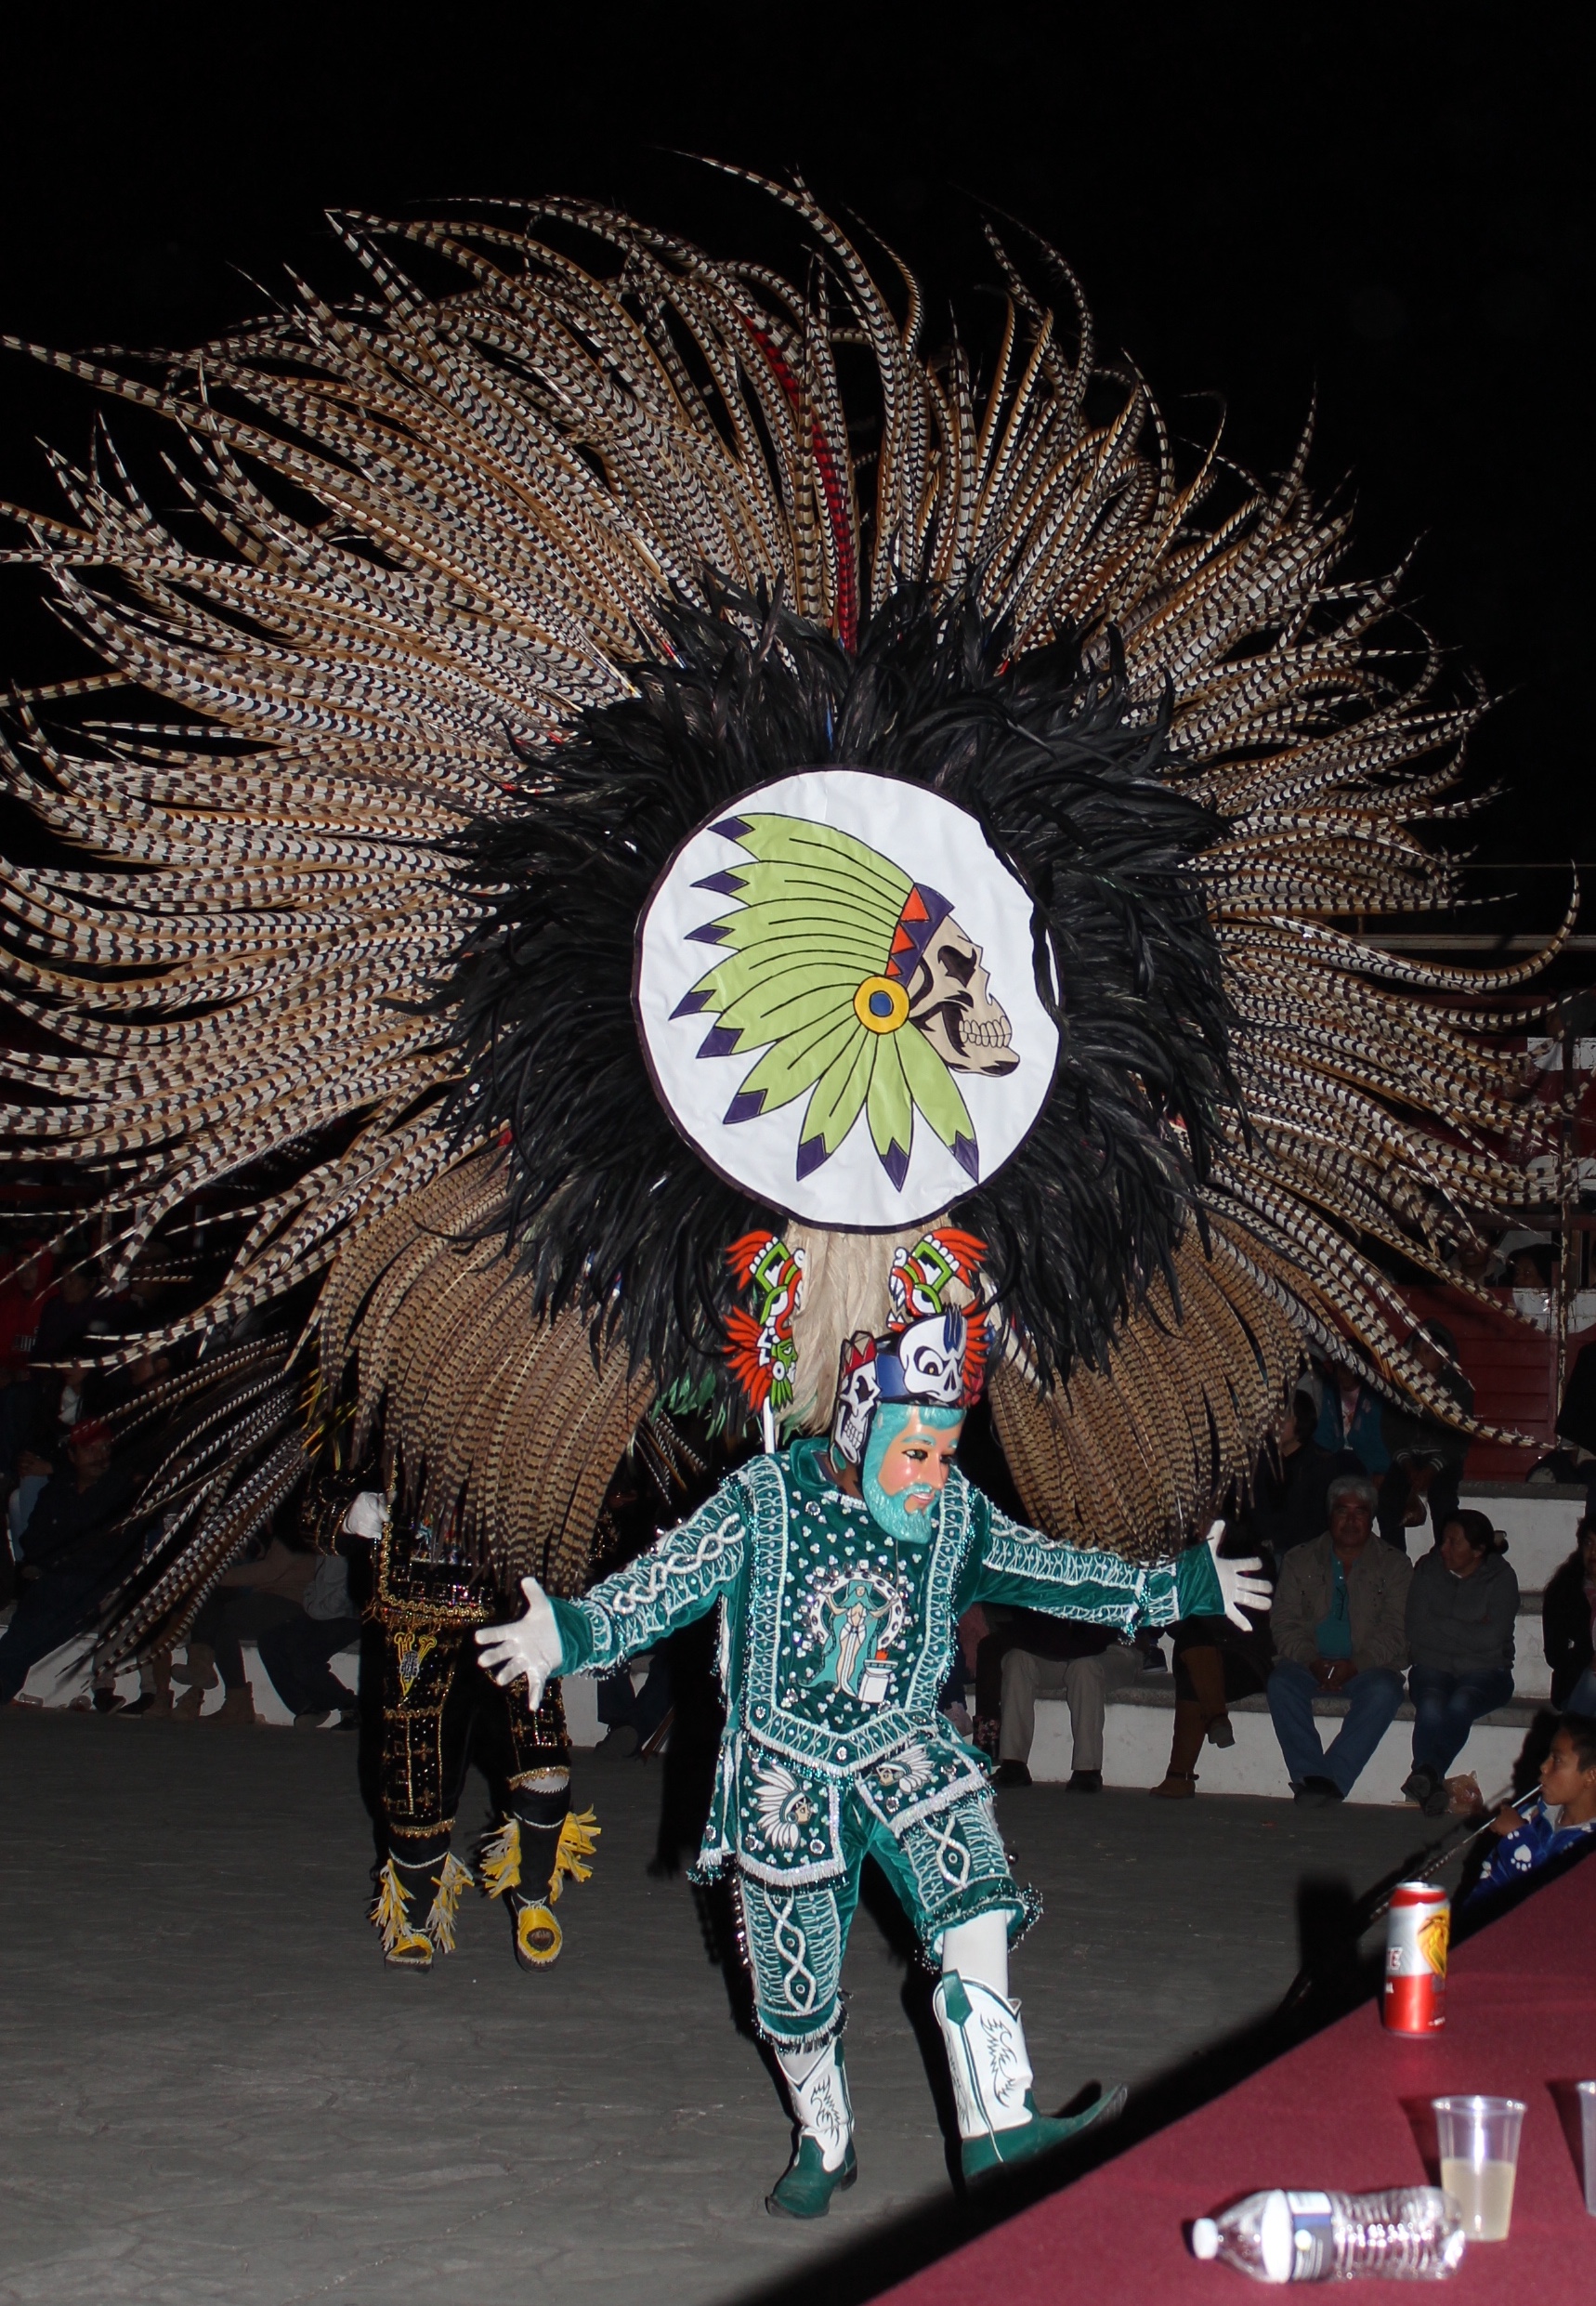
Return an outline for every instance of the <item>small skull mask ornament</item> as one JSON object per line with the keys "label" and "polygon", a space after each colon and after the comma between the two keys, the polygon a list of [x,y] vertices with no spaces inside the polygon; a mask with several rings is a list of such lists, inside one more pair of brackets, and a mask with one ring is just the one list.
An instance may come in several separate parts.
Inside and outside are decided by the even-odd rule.
{"label": "small skull mask ornament", "polygon": [[862,1460],[871,1421],[882,1395],[876,1362],[876,1340],[868,1332],[858,1332],[844,1343],[832,1429],[832,1448],[844,1462],[856,1465]]}
{"label": "small skull mask ornament", "polygon": [[991,995],[989,975],[983,963],[982,950],[950,914],[940,923],[921,959],[909,989],[909,1022],[915,1025],[950,1068],[988,1076],[1005,1076],[1015,1069],[1020,1060],[1012,1048],[1012,1029],[1008,1014]]}
{"label": "small skull mask ornament", "polygon": [[901,1381],[893,1385],[887,1369],[882,1371],[883,1392],[934,1407],[955,1408],[962,1398],[966,1327],[964,1317],[957,1311],[949,1310],[909,1326],[896,1341]]}

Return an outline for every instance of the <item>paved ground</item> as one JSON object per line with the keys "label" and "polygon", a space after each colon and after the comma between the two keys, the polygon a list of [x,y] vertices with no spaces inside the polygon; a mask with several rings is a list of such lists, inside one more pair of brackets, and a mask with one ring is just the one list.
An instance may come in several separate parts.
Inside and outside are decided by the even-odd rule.
{"label": "paved ground", "polygon": [[[936,2111],[902,1998],[908,1973],[877,1921],[862,1911],[849,1959],[849,2059],[860,2133],[861,2181],[822,2228],[767,2220],[761,2197],[786,2157],[786,2125],[756,2051],[739,2035],[687,1883],[648,1878],[660,1801],[659,1763],[584,1757],[577,1788],[605,1828],[595,1880],[562,1901],[566,1953],[547,1976],[519,1973],[496,1908],[465,1911],[459,1953],[425,1976],[386,1972],[364,1920],[371,1847],[349,1738],[146,1724],[11,1709],[0,1717],[0,1933],[1,2299],[32,2305],[296,2306],[323,2299],[373,2306],[581,2295],[584,2306],[698,2306],[779,2295],[803,2268],[875,2241],[889,2269],[907,2211],[941,2216],[949,2197]],[[1422,1836],[1414,1813],[1354,1809],[1307,1814],[1262,1801],[1212,1799],[1177,1807],[1112,1791],[1088,1801],[1040,1787],[1001,1798],[1003,1829],[1049,1910],[1014,1963],[1042,2102],[1056,2106],[1091,2077],[1145,2077],[1169,2069],[1276,2001],[1298,1965],[1297,1898],[1304,1879],[1339,1877],[1360,1888],[1397,1863]],[[475,1820],[487,1798],[474,1779],[464,1815]]]}

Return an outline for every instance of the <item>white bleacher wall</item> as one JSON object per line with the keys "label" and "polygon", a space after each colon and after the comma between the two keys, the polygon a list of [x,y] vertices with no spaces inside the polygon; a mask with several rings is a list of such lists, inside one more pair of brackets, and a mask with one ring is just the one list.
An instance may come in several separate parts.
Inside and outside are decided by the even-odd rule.
{"label": "white bleacher wall", "polygon": [[[1487,1794],[1508,1783],[1533,1707],[1549,1699],[1550,1680],[1540,1642],[1540,1595],[1547,1582],[1571,1552],[1586,1493],[1576,1488],[1534,1484],[1473,1484],[1462,1488],[1462,1501],[1485,1513],[1507,1538],[1523,1600],[1516,1639],[1515,1705],[1476,1725],[1456,1768],[1474,1771]],[[1162,1675],[1109,1698],[1105,1744],[1105,1784],[1147,1789],[1162,1778],[1169,1756],[1173,1698],[1171,1677]],[[1205,1745],[1197,1765],[1201,1790],[1285,1798],[1289,1789],[1264,1700],[1255,1697],[1231,1710],[1236,1743],[1228,1749]],[[1403,1709],[1353,1791],[1354,1802],[1394,1802],[1411,1766],[1411,1709]],[[1067,1779],[1071,1770],[1071,1738],[1066,1708],[1061,1698],[1038,1700],[1036,1738],[1029,1767],[1040,1783]],[[33,1703],[66,1707],[87,1697],[87,1671],[72,1669],[83,1645],[74,1640],[32,1669],[22,1696]],[[563,1683],[572,1747],[590,1749],[601,1741],[594,1677],[577,1673]],[[291,1719],[265,1673],[252,1644],[242,1649],[256,1713],[268,1725],[286,1725]],[[331,1660],[334,1672],[350,1687],[358,1685],[359,1654],[350,1650]],[[118,1678],[118,1693],[130,1699],[137,1694],[137,1672],[129,1671]],[[220,1710],[220,1688],[206,1694],[205,1713]],[[1335,1734],[1327,1718],[1325,1742]]]}

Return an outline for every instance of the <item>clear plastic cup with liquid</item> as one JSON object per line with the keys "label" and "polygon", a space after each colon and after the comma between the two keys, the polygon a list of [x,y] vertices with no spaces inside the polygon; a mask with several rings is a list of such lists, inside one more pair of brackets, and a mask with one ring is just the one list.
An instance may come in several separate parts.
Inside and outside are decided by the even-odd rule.
{"label": "clear plastic cup with liquid", "polygon": [[1457,2200],[1462,2214],[1463,2231],[1471,2241],[1499,2241],[1509,2235],[1524,2103],[1510,2099],[1488,2096],[1449,2096],[1432,2101],[1436,2117],[1442,2188]]}
{"label": "clear plastic cup with liquid", "polygon": [[1580,2081],[1576,2087],[1581,2117],[1582,2147],[1582,2173],[1585,2205],[1589,2214],[1596,2217],[1596,2080]]}

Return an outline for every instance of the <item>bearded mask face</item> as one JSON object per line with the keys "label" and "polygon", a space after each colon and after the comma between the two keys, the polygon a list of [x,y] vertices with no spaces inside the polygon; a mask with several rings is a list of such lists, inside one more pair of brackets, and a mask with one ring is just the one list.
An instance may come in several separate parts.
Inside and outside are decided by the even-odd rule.
{"label": "bearded mask face", "polygon": [[962,1408],[924,1407],[911,1403],[883,1403],[874,1417],[861,1471],[860,1486],[866,1505],[875,1522],[899,1543],[922,1547],[930,1543],[937,1526],[936,1503],[945,1484],[963,1420]]}

